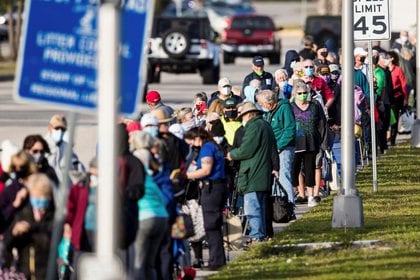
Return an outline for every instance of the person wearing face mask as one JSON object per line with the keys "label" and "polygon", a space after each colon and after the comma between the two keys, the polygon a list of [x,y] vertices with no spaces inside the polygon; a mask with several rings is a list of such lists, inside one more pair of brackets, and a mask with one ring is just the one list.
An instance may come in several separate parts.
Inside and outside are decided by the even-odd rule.
{"label": "person wearing face mask", "polygon": [[400,33],[400,37],[395,40],[391,47],[391,49],[396,49],[400,52],[402,48],[407,48],[410,50],[415,51],[415,47],[409,40],[409,32],[405,30],[402,30]]}
{"label": "person wearing face mask", "polygon": [[98,182],[97,156],[90,160],[88,173],[84,173],[76,183],[71,187],[67,201],[67,214],[64,227],[63,238],[69,240],[73,250],[72,267],[73,269],[71,279],[76,279],[77,271],[78,267],[77,266],[80,255],[86,252],[93,252],[95,245],[96,217],[97,192]]}
{"label": "person wearing face mask", "polygon": [[180,124],[185,132],[192,128],[196,126],[196,120],[193,115],[192,108],[190,107],[183,107],[175,112],[174,114],[176,118],[176,122]]}
{"label": "person wearing face mask", "polygon": [[257,79],[261,81],[261,83],[260,90],[269,89],[274,89],[275,85],[274,78],[272,74],[264,70],[264,60],[262,56],[255,56],[252,60],[252,69],[253,71],[246,76],[243,81],[242,86],[242,93],[244,93],[244,91],[245,87],[249,85],[251,80]]}
{"label": "person wearing face mask", "polygon": [[296,50],[288,50],[285,55],[285,62],[283,67],[287,72],[288,77],[291,77],[293,74],[293,69],[295,64],[300,61],[300,57]]}
{"label": "person wearing face mask", "polygon": [[243,100],[240,96],[233,94],[232,89],[232,85],[229,79],[225,77],[222,77],[218,82],[218,91],[212,93],[210,98],[207,104],[207,108],[209,108],[209,112],[210,111],[212,103],[216,100],[218,100],[222,103],[229,98],[234,98],[239,103]]}
{"label": "person wearing face mask", "polygon": [[318,203],[314,197],[320,195],[314,190],[315,182],[315,178],[316,156],[320,149],[326,150],[327,146],[327,125],[324,111],[318,102],[309,101],[309,89],[304,80],[297,80],[293,89],[293,96],[292,107],[296,122],[295,157],[292,169],[292,175],[293,185],[298,187],[299,196],[296,198],[296,202],[305,200],[305,193],[304,186],[299,184],[299,175],[303,167],[303,171],[305,175],[304,184],[307,188],[308,194],[308,207],[315,207]]}
{"label": "person wearing face mask", "polygon": [[325,105],[327,109],[331,107],[334,102],[335,98],[328,85],[325,81],[325,80],[320,77],[315,76],[315,71],[314,64],[312,60],[307,59],[302,62],[303,67],[304,75],[302,78],[305,82],[310,88],[310,89],[314,91],[322,96],[322,100]]}
{"label": "person wearing face mask", "polygon": [[26,152],[21,150],[11,157],[9,168],[4,171],[10,175],[10,179],[4,191],[0,196],[0,213],[5,223],[0,225],[0,234],[4,232],[8,227],[13,219],[16,212],[20,210],[23,206],[28,194],[26,186],[26,183],[29,176],[37,171],[36,165],[33,161],[31,156]]}
{"label": "person wearing face mask", "polygon": [[264,111],[264,118],[272,127],[276,141],[276,154],[279,158],[280,169],[279,170],[279,180],[282,186],[286,189],[288,196],[291,211],[290,215],[287,219],[292,220],[296,219],[294,211],[294,194],[291,173],[294,157],[295,148],[296,128],[295,118],[289,101],[288,99],[283,99],[279,100],[275,93],[269,90],[263,90],[258,96],[258,101]]}
{"label": "person wearing face mask", "polygon": [[190,180],[200,180],[201,184],[201,202],[203,213],[205,233],[209,248],[209,255],[208,270],[217,270],[226,264],[226,259],[223,244],[223,234],[222,230],[223,220],[223,216],[222,211],[225,205],[227,197],[227,190],[225,168],[225,159],[222,151],[211,139],[211,135],[203,128],[198,127],[191,129],[188,133],[188,138],[193,139],[193,145],[201,147],[197,161],[197,170],[187,172],[187,178]]}
{"label": "person wearing face mask", "polygon": [[40,135],[36,134],[34,135],[30,135],[26,136],[23,142],[23,146],[22,148],[32,156],[34,161],[37,166],[38,172],[46,174],[54,184],[53,191],[58,187],[59,181],[57,176],[53,168],[49,164],[46,155],[50,154],[50,150],[47,141]]}
{"label": "person wearing face mask", "polygon": [[[55,114],[51,118],[48,127],[47,133],[44,137],[50,149],[50,153],[47,157],[49,165],[53,168],[61,185],[62,181],[63,183],[64,173],[63,175],[64,167],[64,157],[66,149],[73,147],[68,147],[68,143],[63,138],[65,133],[67,129],[67,121],[64,115]],[[77,156],[72,149],[71,155],[71,163],[68,170],[71,171],[77,171],[84,172],[85,170],[83,164],[79,160]],[[71,185],[67,186],[70,187]]]}
{"label": "person wearing face mask", "polygon": [[313,61],[315,66],[318,67],[321,65],[328,65],[329,63],[328,59],[327,61],[328,51],[327,46],[324,44],[320,44],[322,45],[319,45],[316,52],[317,54],[316,58]]}
{"label": "person wearing face mask", "polygon": [[261,116],[262,112],[252,102],[245,102],[241,104],[241,112],[238,116],[238,120],[241,120],[244,127],[244,133],[241,145],[237,148],[231,150],[227,155],[227,159],[240,161],[237,189],[239,193],[244,195],[244,210],[247,217],[250,230],[248,244],[259,243],[272,233],[267,232],[266,223],[266,214],[267,193],[271,187],[272,172],[274,171],[272,157],[275,144],[275,138],[271,127]]}
{"label": "person wearing face mask", "polygon": [[374,68],[373,75],[375,79],[376,83],[375,90],[375,102],[379,115],[379,119],[376,123],[376,127],[378,140],[378,144],[380,151],[382,154],[388,149],[387,140],[387,132],[390,122],[390,97],[393,91],[392,80],[391,74],[388,68],[389,61],[386,57],[386,53],[380,53],[374,60]]}
{"label": "person wearing face mask", "polygon": [[230,98],[226,100],[225,100],[223,104],[223,113],[221,117],[221,122],[223,125],[224,131],[226,132],[224,135],[229,145],[233,145],[234,137],[236,130],[241,126],[241,122],[240,122],[236,120],[237,114],[237,108],[236,108],[238,104],[236,100],[234,98]]}
{"label": "person wearing face mask", "polygon": [[289,82],[289,77],[287,71],[284,69],[277,69],[274,74],[276,85],[274,91],[278,94],[278,98],[281,99],[290,99],[292,89],[292,85]]}
{"label": "person wearing face mask", "polygon": [[17,249],[19,258],[18,261],[17,270],[23,273],[27,279],[46,279],[52,232],[55,209],[52,196],[52,187],[51,182],[48,177],[44,174],[37,173],[30,176],[27,181],[27,186],[29,194],[29,198],[21,209],[16,214],[10,228],[10,234],[6,235],[5,242],[7,251],[11,254],[12,250]]}

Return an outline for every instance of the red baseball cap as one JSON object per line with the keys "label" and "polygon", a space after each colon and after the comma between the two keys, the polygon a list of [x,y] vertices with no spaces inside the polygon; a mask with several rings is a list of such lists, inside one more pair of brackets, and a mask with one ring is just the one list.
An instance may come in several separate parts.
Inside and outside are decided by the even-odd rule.
{"label": "red baseball cap", "polygon": [[131,133],[132,132],[141,130],[141,124],[136,121],[132,121],[130,122],[126,125],[126,129],[128,133]]}
{"label": "red baseball cap", "polygon": [[159,102],[161,100],[161,96],[160,95],[157,91],[153,90],[151,91],[149,91],[146,95],[146,99],[147,103],[152,103]]}

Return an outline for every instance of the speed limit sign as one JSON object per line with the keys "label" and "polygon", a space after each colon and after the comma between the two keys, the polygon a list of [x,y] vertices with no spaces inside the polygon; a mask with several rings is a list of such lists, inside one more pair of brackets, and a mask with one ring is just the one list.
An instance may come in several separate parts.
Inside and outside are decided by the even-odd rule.
{"label": "speed limit sign", "polygon": [[389,0],[353,0],[354,12],[354,22],[353,26],[354,32],[354,40],[357,41],[380,40],[389,40],[391,36],[389,20]]}

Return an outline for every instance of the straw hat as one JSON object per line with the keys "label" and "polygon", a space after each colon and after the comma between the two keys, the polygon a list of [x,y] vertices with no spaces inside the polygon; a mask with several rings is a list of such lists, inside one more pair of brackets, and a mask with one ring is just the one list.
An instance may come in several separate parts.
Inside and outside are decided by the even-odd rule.
{"label": "straw hat", "polygon": [[260,114],[264,113],[263,112],[257,108],[255,104],[251,102],[245,102],[239,105],[241,107],[239,111],[238,109],[238,114],[237,119],[243,118],[242,117],[242,116],[250,112],[256,112]]}
{"label": "straw hat", "polygon": [[159,125],[160,124],[163,123],[167,123],[172,121],[173,119],[173,117],[169,115],[165,110],[161,108],[157,108],[159,109],[152,110],[150,113],[155,116],[158,120]]}

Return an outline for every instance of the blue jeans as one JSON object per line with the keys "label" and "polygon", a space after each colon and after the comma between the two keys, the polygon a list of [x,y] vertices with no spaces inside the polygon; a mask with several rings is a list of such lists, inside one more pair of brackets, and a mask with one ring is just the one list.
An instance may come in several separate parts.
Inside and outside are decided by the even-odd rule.
{"label": "blue jeans", "polygon": [[266,192],[251,192],[244,195],[244,212],[247,217],[250,230],[249,236],[258,240],[262,240],[266,237],[265,222],[265,200]]}
{"label": "blue jeans", "polygon": [[279,164],[280,162],[279,179],[280,183],[286,191],[287,193],[289,202],[294,204],[294,196],[293,185],[291,175],[292,169],[295,153],[295,147],[294,147],[288,146],[290,147],[287,147],[279,153]]}

